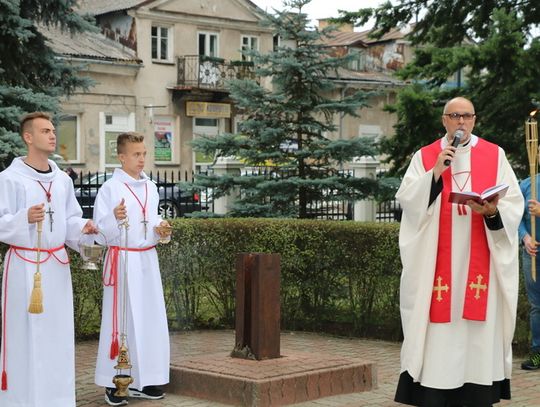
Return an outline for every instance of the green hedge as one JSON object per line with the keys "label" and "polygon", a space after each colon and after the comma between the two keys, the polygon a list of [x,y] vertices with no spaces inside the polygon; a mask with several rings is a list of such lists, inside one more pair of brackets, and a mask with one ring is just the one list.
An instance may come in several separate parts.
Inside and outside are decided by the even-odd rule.
{"label": "green hedge", "polygon": [[296,330],[328,330],[365,335],[383,331],[389,338],[398,339],[400,332],[398,307],[399,259],[397,244],[397,227],[393,225],[365,224],[350,222],[252,219],[210,219],[206,220],[176,220],[174,241],[169,246],[161,248],[161,264],[169,308],[178,328],[203,324],[233,327],[236,254],[243,252],[268,252],[281,254],[281,268],[282,328]]}
{"label": "green hedge", "polygon": [[[235,264],[236,254],[243,252],[267,252],[281,254],[281,303],[282,329],[319,331],[392,340],[399,340],[401,336],[399,309],[399,280],[401,268],[398,245],[398,224],[297,220],[253,219],[178,219],[173,221],[174,235],[171,244],[158,247],[167,308],[171,329],[213,328],[234,327]],[[99,330],[99,317],[101,310],[101,272],[91,272],[80,269],[80,260],[76,252],[72,254],[76,330],[78,338],[95,336]],[[526,350],[528,341],[528,303],[521,290],[515,339],[517,351]]]}

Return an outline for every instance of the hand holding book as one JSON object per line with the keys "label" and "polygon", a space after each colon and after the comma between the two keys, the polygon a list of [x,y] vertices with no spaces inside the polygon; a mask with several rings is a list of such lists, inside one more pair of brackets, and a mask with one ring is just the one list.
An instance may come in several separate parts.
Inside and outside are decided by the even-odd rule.
{"label": "hand holding book", "polygon": [[485,201],[489,202],[494,200],[498,195],[499,199],[505,196],[509,186],[506,184],[500,184],[495,186],[488,188],[481,193],[480,194],[475,192],[469,191],[452,191],[449,196],[449,202],[460,204],[466,204],[467,201],[472,200],[480,204],[481,204]]}

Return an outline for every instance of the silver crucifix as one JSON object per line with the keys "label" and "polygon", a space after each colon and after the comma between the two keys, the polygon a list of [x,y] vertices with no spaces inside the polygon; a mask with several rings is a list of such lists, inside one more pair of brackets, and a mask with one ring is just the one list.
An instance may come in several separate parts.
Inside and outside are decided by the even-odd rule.
{"label": "silver crucifix", "polygon": [[144,228],[144,238],[146,241],[147,235],[147,225],[149,222],[145,219],[147,218],[142,218],[144,219],[140,222],[143,224]]}
{"label": "silver crucifix", "polygon": [[54,222],[53,217],[54,211],[53,211],[51,206],[49,206],[47,211],[45,212],[49,215],[50,231],[51,233],[53,230],[53,224]]}

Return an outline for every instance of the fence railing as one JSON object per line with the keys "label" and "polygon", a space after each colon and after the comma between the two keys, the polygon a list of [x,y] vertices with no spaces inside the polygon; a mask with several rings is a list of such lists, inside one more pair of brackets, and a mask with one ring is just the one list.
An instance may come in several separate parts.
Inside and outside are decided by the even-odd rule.
{"label": "fence railing", "polygon": [[378,222],[401,222],[402,209],[399,203],[396,199],[385,201],[377,203],[376,220]]}
{"label": "fence railing", "polygon": [[179,86],[211,89],[226,90],[226,81],[233,79],[255,79],[255,72],[253,64],[248,61],[227,61],[221,58],[217,58],[197,55],[182,56],[177,58],[177,83]]}
{"label": "fence railing", "polygon": [[[306,207],[307,217],[311,219],[342,220],[354,220],[354,202],[338,197],[336,190],[325,188],[319,190],[308,192],[308,201]],[[268,179],[272,179],[279,178],[284,179],[297,176],[297,170],[263,167],[256,167],[242,170],[242,176],[262,176]],[[330,176],[349,177],[354,175],[350,170],[327,170],[324,175]]]}
{"label": "fence railing", "polygon": [[[211,193],[206,189],[196,193],[187,193],[178,187],[179,181],[185,181],[189,182],[193,177],[189,178],[187,172],[182,175],[180,171],[161,172],[150,173],[149,177],[157,186],[159,197],[159,203],[158,210],[160,215],[167,218],[183,217],[187,214],[198,211],[208,211],[212,212],[213,208],[211,200]],[[93,214],[94,203],[99,189],[105,181],[111,178],[112,172],[80,173],[74,181],[75,195],[83,211],[83,216],[87,218],[91,218]]]}
{"label": "fence railing", "polygon": [[[155,172],[149,174],[150,179],[157,185],[159,196],[159,213],[164,217],[169,218],[184,217],[188,214],[199,211],[206,212],[213,212],[214,208],[211,189],[203,189],[195,193],[188,193],[179,188],[178,183],[182,181],[192,182],[194,174],[178,171]],[[316,193],[318,198],[309,199],[306,208],[308,217],[312,219],[341,220],[354,220],[354,201],[344,200],[337,196],[337,191],[330,189],[322,189]],[[74,181],[75,195],[83,211],[83,217],[92,218],[94,204],[97,193],[102,184],[112,176],[112,172],[89,172],[87,173],[80,173]],[[396,199],[378,203],[375,221],[380,222],[399,222],[401,218],[401,208]],[[242,176],[263,176],[269,178],[281,177],[285,178],[295,175],[291,170],[277,170],[273,168],[260,167],[242,170]],[[352,172],[348,170],[331,172],[327,175],[336,175],[345,177],[354,176]]]}

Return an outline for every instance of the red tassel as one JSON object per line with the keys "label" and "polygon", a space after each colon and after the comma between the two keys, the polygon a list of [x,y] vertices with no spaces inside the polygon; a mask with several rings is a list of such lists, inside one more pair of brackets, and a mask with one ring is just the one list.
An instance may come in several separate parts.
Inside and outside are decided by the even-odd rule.
{"label": "red tassel", "polygon": [[119,352],[119,346],[118,339],[116,336],[111,343],[110,354],[110,359],[113,360],[118,356]]}
{"label": "red tassel", "polygon": [[1,389],[2,391],[6,391],[7,389],[7,372],[5,370],[2,372],[1,385]]}

